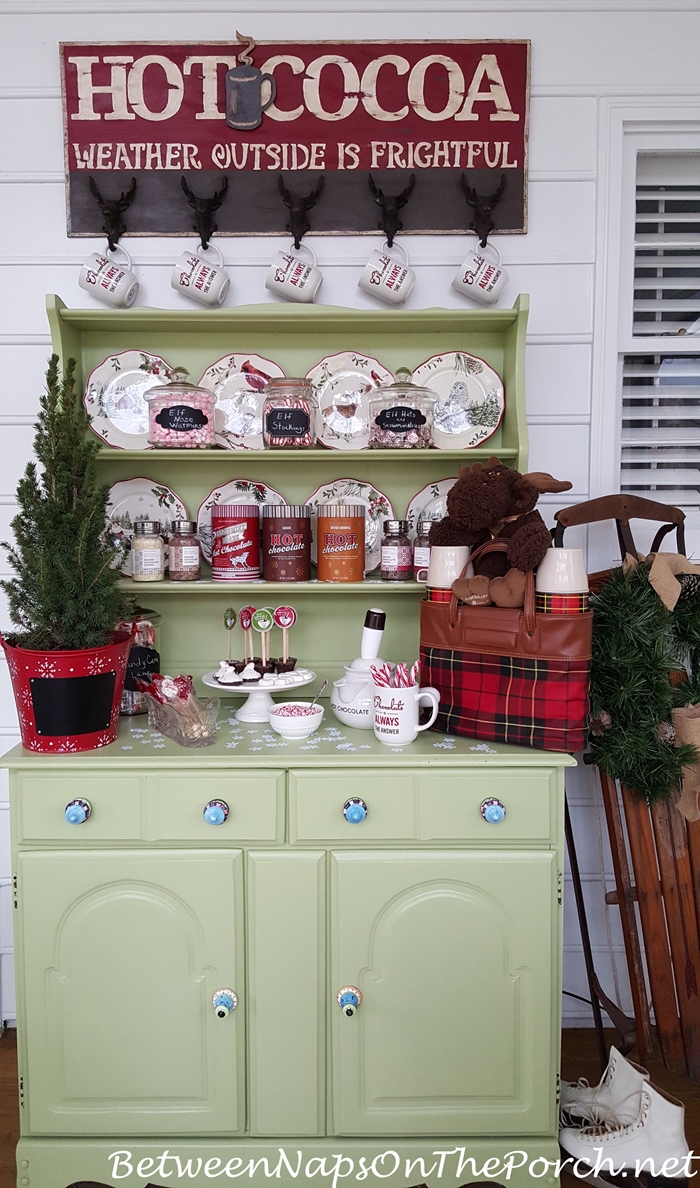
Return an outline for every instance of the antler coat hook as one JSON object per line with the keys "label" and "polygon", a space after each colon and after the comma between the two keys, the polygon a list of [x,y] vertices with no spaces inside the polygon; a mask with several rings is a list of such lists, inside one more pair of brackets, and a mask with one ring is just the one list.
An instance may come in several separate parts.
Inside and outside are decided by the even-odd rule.
{"label": "antler coat hook", "polygon": [[207,198],[199,197],[191,190],[184,175],[181,178],[181,186],[189,205],[195,213],[195,221],[194,228],[200,236],[202,248],[206,252],[211,237],[218,228],[213,219],[213,212],[220,207],[228,188],[228,178],[224,176],[220,187],[212,196]]}
{"label": "antler coat hook", "polygon": [[404,228],[399,216],[399,210],[405,206],[415,185],[416,177],[412,172],[407,186],[396,196],[386,195],[375,183],[370,173],[369,176],[369,184],[375,196],[375,201],[382,211],[382,220],[376,225],[385,232],[388,247],[392,248],[395,235]]}
{"label": "antler coat hook", "polygon": [[498,204],[505,190],[506,184],[506,176],[502,173],[499,187],[490,195],[481,195],[473,188],[468,185],[465,174],[461,173],[461,183],[468,205],[474,209],[474,216],[469,227],[474,230],[479,238],[481,247],[485,248],[489,233],[493,230],[495,225],[491,216],[493,211]]}
{"label": "antler coat hook", "polygon": [[101,213],[104,219],[103,231],[106,235],[110,251],[115,251],[120,237],[126,232],[127,228],[121,217],[128,208],[136,192],[137,184],[136,178],[132,177],[131,184],[128,191],[123,191],[118,199],[107,199],[103,197],[93,177],[89,176],[89,188],[96,200]]}
{"label": "antler coat hook", "polygon": [[308,195],[304,196],[292,193],[285,184],[281,173],[278,178],[278,187],[285,205],[290,211],[289,221],[285,229],[293,235],[295,249],[299,249],[303,236],[311,229],[306,213],[314,206],[324,187],[324,176],[321,175],[315,187]]}

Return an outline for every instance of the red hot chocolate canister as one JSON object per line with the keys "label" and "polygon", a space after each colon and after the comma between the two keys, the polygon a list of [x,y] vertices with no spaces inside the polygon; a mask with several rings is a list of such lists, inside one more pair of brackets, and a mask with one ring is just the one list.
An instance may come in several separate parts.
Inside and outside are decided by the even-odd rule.
{"label": "red hot chocolate canister", "polygon": [[311,574],[311,507],[304,505],[265,505],[263,509],[262,534],[263,576],[266,581],[283,582],[309,581]]}
{"label": "red hot chocolate canister", "polygon": [[212,509],[212,579],[227,581],[260,579],[260,532],[259,509],[258,505],[215,505]]}

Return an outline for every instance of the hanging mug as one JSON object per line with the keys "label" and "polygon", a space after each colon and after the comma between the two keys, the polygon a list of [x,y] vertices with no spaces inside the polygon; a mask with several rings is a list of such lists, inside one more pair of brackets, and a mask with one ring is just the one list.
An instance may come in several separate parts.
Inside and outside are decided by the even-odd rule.
{"label": "hanging mug", "polygon": [[[118,244],[113,253],[108,247],[104,254],[93,253],[83,263],[78,281],[80,288],[107,304],[116,307],[130,307],[135,300],[138,290],[138,281],[131,269],[131,259],[125,248]],[[126,265],[117,263],[114,258],[117,252],[121,252],[126,261]]]}
{"label": "hanging mug", "polygon": [[[395,242],[390,249],[385,241],[382,249],[373,251],[359,279],[358,286],[367,294],[393,305],[400,305],[406,300],[412,289],[416,278],[415,272],[410,268],[408,254],[401,244]],[[390,253],[398,253],[403,259],[398,259]]]}
{"label": "hanging mug", "polygon": [[[260,69],[252,65],[237,65],[229,70],[226,75],[226,122],[229,127],[243,131],[252,131],[261,124],[263,112],[274,102],[276,95],[276,82],[272,74],[263,74]],[[263,104],[261,93],[263,81],[269,82],[271,90],[269,99]]]}
{"label": "hanging mug", "polygon": [[265,288],[290,300],[306,303],[312,303],[324,278],[317,265],[315,253],[309,246],[301,242],[299,251],[306,251],[312,260],[311,264],[294,254],[296,250],[292,242],[288,252],[278,252],[273,261],[265,282]]}
{"label": "hanging mug", "polygon": [[[501,265],[502,258],[499,249],[489,242],[484,249],[478,245],[468,254],[452,282],[452,287],[459,292],[482,304],[491,304],[497,301],[506,285],[508,277]],[[495,261],[487,257],[486,252],[494,253]]]}
{"label": "hanging mug", "polygon": [[223,303],[229,288],[230,280],[223,267],[223,254],[210,242],[206,253],[214,253],[217,258],[216,266],[203,256],[201,244],[193,252],[185,252],[179,257],[171,277],[171,287],[184,296],[206,306],[217,306]]}

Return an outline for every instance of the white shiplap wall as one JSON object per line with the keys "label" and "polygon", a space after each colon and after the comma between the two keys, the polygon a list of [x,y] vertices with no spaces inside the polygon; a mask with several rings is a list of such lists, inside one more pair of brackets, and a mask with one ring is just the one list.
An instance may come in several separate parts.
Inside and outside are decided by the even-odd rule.
{"label": "white shiplap wall", "polygon": [[[254,7],[233,12],[225,0],[0,0],[0,481],[0,539],[6,539],[15,486],[30,453],[32,425],[50,343],[44,311],[44,293],[57,292],[71,306],[90,304],[77,285],[78,263],[101,242],[67,239],[65,225],[58,47],[59,40],[232,40],[236,28],[251,31],[257,39],[530,38],[532,42],[532,96],[530,145],[529,234],[500,240],[511,281],[500,303],[507,306],[520,291],[532,294],[528,353],[528,400],[532,469],[546,469],[573,481],[572,501],[606,493],[618,487],[614,424],[618,399],[609,387],[611,329],[616,319],[605,298],[615,259],[606,246],[619,238],[619,207],[609,201],[612,179],[620,169],[621,141],[610,133],[612,108],[643,103],[662,121],[670,106],[698,102],[699,0],[481,0],[440,0],[427,12],[423,0],[257,0]],[[613,993],[618,976],[623,1004],[630,1009],[617,909],[603,909],[602,866],[609,878],[610,864],[590,773],[581,767],[570,775],[569,794],[601,981]],[[409,245],[418,280],[408,306],[457,306],[463,300],[450,289],[450,280],[465,251],[462,238],[412,238]],[[367,239],[314,240],[324,275],[323,303],[355,306],[372,305],[355,287],[369,248]],[[139,303],[175,308],[185,302],[169,288],[169,270],[186,241],[140,239],[129,243],[141,285]],[[271,300],[262,283],[276,240],[221,240],[232,278],[229,304]],[[0,1020],[13,1017],[7,792],[0,784]],[[570,893],[566,900],[566,988],[586,995],[577,923]],[[0,661],[0,742],[8,748],[16,739],[16,722],[5,665]],[[569,1023],[589,1021],[587,1008],[565,997],[564,1012]],[[542,510],[550,515],[563,500],[549,498]],[[0,627],[7,627],[5,604],[1,603]],[[610,561],[610,555],[595,558],[597,567]],[[610,967],[611,950],[620,974]],[[594,552],[606,553],[603,539]]]}

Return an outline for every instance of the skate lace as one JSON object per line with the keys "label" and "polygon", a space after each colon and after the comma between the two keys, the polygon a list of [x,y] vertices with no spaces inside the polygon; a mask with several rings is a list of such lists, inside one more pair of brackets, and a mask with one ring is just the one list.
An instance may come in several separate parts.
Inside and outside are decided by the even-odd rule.
{"label": "skate lace", "polygon": [[647,1100],[641,1102],[639,1110],[635,1109],[636,1116],[633,1122],[622,1120],[617,1112],[629,1102],[633,1102],[637,1094],[633,1092],[618,1102],[614,1108],[596,1100],[585,1103],[574,1103],[560,1110],[563,1126],[574,1126],[580,1130],[581,1135],[590,1138],[601,1138],[642,1124],[647,1114]]}

